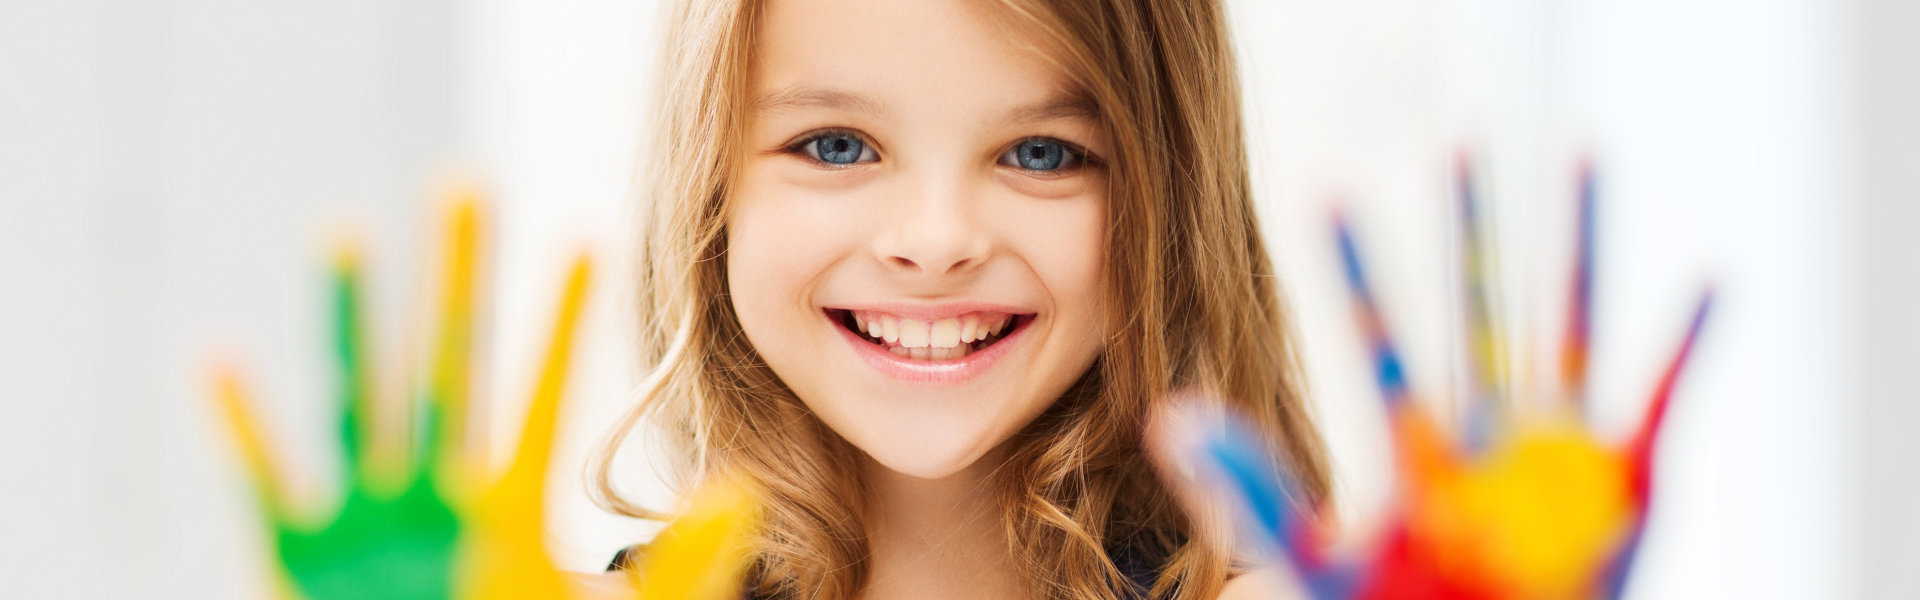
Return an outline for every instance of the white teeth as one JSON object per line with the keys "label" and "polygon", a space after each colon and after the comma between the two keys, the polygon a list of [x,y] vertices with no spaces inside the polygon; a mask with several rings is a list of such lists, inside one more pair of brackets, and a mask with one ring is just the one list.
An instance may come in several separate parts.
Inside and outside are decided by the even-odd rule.
{"label": "white teeth", "polygon": [[949,318],[937,321],[931,324],[929,338],[929,346],[936,348],[952,348],[960,344],[960,323],[958,319]]}
{"label": "white teeth", "polygon": [[946,361],[955,360],[966,357],[975,351],[969,346],[962,345],[949,348],[940,348],[891,346],[886,349],[889,353],[902,358],[925,361]]}
{"label": "white teeth", "polygon": [[971,344],[998,335],[1011,326],[1013,315],[986,313],[970,313],[930,322],[903,318],[877,311],[849,311],[854,328],[885,347],[895,355],[923,360],[951,360],[966,356],[974,351]]}
{"label": "white teeth", "polygon": [[898,336],[900,345],[912,348],[923,348],[928,346],[930,334],[929,324],[923,321],[902,318],[899,322],[899,331]]}

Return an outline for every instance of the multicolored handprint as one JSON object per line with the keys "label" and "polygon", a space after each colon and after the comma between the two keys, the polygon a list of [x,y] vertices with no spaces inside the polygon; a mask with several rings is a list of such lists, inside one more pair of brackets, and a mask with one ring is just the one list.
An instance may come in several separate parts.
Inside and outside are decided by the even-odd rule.
{"label": "multicolored handprint", "polygon": [[487,485],[478,485],[486,470],[477,453],[464,451],[460,436],[467,417],[470,340],[479,225],[478,204],[472,193],[461,193],[450,203],[437,339],[426,387],[415,399],[425,439],[401,452],[377,452],[369,449],[407,447],[403,440],[374,439],[374,432],[410,429],[373,426],[376,405],[361,323],[359,268],[353,253],[342,253],[332,271],[333,327],[343,455],[348,472],[340,508],[331,515],[303,515],[287,498],[236,369],[225,367],[217,375],[217,399],[239,448],[270,529],[287,595],[312,600],[381,598],[399,600],[567,598],[735,598],[746,559],[743,543],[756,511],[752,484],[720,475],[692,496],[691,510],[663,532],[625,592],[594,596],[555,566],[545,548],[544,493],[564,384],[587,287],[590,265],[583,255],[570,268],[518,447],[504,473]]}
{"label": "multicolored handprint", "polygon": [[[444,344],[437,356],[435,382],[423,395],[426,440],[401,454],[370,452],[375,407],[361,321],[361,296],[358,260],[347,251],[336,259],[331,276],[332,329],[343,460],[347,470],[340,508],[331,515],[302,515],[284,498],[275,466],[266,458],[267,450],[237,371],[229,367],[218,374],[221,405],[255,481],[256,492],[274,534],[274,547],[290,586],[304,598],[319,600],[373,597],[407,600],[443,599],[451,596],[463,525],[454,508],[453,495],[460,492],[459,464],[446,456],[457,448],[457,407],[464,404],[464,388],[452,374],[464,371],[464,344]],[[472,203],[463,203],[454,220],[451,266],[441,334],[444,339],[464,339],[469,316],[464,294],[471,284],[474,217]]]}
{"label": "multicolored handprint", "polygon": [[[1344,219],[1335,218],[1338,250],[1380,393],[1388,409],[1399,477],[1399,501],[1380,540],[1358,556],[1333,556],[1324,549],[1330,536],[1291,497],[1265,440],[1232,419],[1210,414],[1174,415],[1180,426],[1160,428],[1161,444],[1231,497],[1253,537],[1286,561],[1314,598],[1610,598],[1619,596],[1647,520],[1652,491],[1653,449],[1677,379],[1699,336],[1713,300],[1710,290],[1699,299],[1684,337],[1657,384],[1638,430],[1622,445],[1597,440],[1580,422],[1585,397],[1592,285],[1594,189],[1591,172],[1583,170],[1579,187],[1579,229],[1566,340],[1558,354],[1560,411],[1548,417],[1509,414],[1502,372],[1508,367],[1488,302],[1489,274],[1480,246],[1477,197],[1464,164],[1460,194],[1468,299],[1468,371],[1474,380],[1460,440],[1441,427],[1418,402],[1365,273],[1355,236]],[[1180,411],[1214,411],[1195,401]]]}

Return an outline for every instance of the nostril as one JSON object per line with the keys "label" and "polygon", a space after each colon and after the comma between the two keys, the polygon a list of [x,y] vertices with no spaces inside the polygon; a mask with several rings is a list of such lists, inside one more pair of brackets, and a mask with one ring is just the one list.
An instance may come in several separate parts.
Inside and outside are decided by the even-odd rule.
{"label": "nostril", "polygon": [[[895,267],[912,271],[923,271],[930,270],[917,261],[901,256],[893,256],[888,259],[889,263]],[[934,275],[961,270],[970,266],[975,260],[971,258],[964,258],[946,265],[944,269],[933,270]]]}

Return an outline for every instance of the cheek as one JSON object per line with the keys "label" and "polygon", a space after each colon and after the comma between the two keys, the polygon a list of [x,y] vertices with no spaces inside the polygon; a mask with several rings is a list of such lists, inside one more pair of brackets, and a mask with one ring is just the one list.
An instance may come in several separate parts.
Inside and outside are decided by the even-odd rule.
{"label": "cheek", "polygon": [[1019,252],[1045,285],[1061,318],[1072,325],[1098,327],[1103,323],[1108,217],[1107,201],[1104,193],[1090,193],[1074,198],[1030,202],[1020,213],[1024,218],[1008,220],[1007,226],[1018,229],[1009,239],[1018,240]]}
{"label": "cheek", "polygon": [[730,299],[750,340],[765,354],[780,351],[776,343],[805,326],[811,316],[811,292],[823,273],[846,251],[849,235],[830,203],[820,202],[807,192],[786,189],[750,175],[743,178],[727,220],[727,262]]}

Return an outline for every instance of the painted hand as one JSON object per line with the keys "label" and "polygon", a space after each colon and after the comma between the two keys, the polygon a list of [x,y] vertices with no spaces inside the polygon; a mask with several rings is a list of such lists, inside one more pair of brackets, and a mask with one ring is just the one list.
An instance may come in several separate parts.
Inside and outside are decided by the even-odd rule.
{"label": "painted hand", "polygon": [[[333,329],[346,483],[339,508],[330,515],[309,516],[288,502],[238,376],[231,368],[219,372],[217,398],[246,464],[270,528],[288,596],[317,600],[380,598],[398,600],[642,599],[736,599],[747,556],[744,543],[757,509],[751,484],[720,475],[692,495],[688,510],[657,537],[625,589],[593,589],[557,569],[545,548],[544,493],[557,419],[574,336],[586,294],[589,262],[578,257],[568,274],[519,443],[504,473],[486,485],[483,452],[463,449],[461,424],[467,422],[469,360],[478,222],[476,201],[467,193],[450,204],[437,340],[425,390],[416,398],[422,427],[378,428],[361,326],[358,266],[350,253],[337,260],[332,276]],[[427,431],[425,441],[409,446],[403,436],[375,434],[407,429]]]}
{"label": "painted hand", "polygon": [[[238,375],[230,368],[218,375],[218,397],[229,426],[237,440],[270,529],[289,595],[316,600],[363,598],[414,600],[499,596],[495,591],[513,591],[508,597],[564,597],[560,575],[546,558],[540,529],[542,496],[554,422],[575,327],[584,297],[588,266],[583,256],[569,273],[552,339],[540,374],[522,442],[508,471],[473,502],[467,502],[482,466],[476,452],[464,452],[461,441],[468,399],[468,360],[478,218],[473,198],[458,198],[450,208],[438,336],[427,382],[412,408],[423,422],[414,427],[379,427],[362,326],[359,268],[352,254],[341,255],[332,271],[332,327],[343,458],[347,471],[338,508],[329,515],[312,515],[287,501]],[[425,431],[425,439],[413,444],[395,431]]]}
{"label": "painted hand", "polygon": [[1440,427],[1414,398],[1397,350],[1365,276],[1353,234],[1342,219],[1335,223],[1340,255],[1393,433],[1399,485],[1398,502],[1376,542],[1355,556],[1331,556],[1324,548],[1330,535],[1289,493],[1286,479],[1266,449],[1274,447],[1205,398],[1189,399],[1155,421],[1152,444],[1163,469],[1176,481],[1195,481],[1196,490],[1185,494],[1187,504],[1202,504],[1209,490],[1228,499],[1241,534],[1285,562],[1313,598],[1617,598],[1645,526],[1651,495],[1653,446],[1677,379],[1705,321],[1713,294],[1702,294],[1679,348],[1659,380],[1639,429],[1622,445],[1596,439],[1579,421],[1585,395],[1591,286],[1593,185],[1590,174],[1582,174],[1580,232],[1566,341],[1560,352],[1559,410],[1553,416],[1522,419],[1508,410],[1503,374],[1507,368],[1486,298],[1490,293],[1480,247],[1475,194],[1465,165],[1460,170],[1468,299],[1468,365],[1475,384],[1459,439]]}
{"label": "painted hand", "polygon": [[464,523],[456,510],[466,458],[458,451],[465,398],[466,343],[471,307],[467,294],[472,286],[474,217],[471,201],[456,209],[440,334],[431,383],[419,396],[426,439],[409,447],[403,436],[375,436],[377,430],[373,415],[377,411],[362,331],[359,267],[351,252],[337,258],[331,276],[332,339],[345,478],[337,509],[330,515],[311,514],[311,506],[289,503],[238,375],[231,367],[217,374],[218,399],[228,425],[237,440],[273,536],[272,541],[291,594],[314,600],[361,598],[420,600],[451,598]]}

